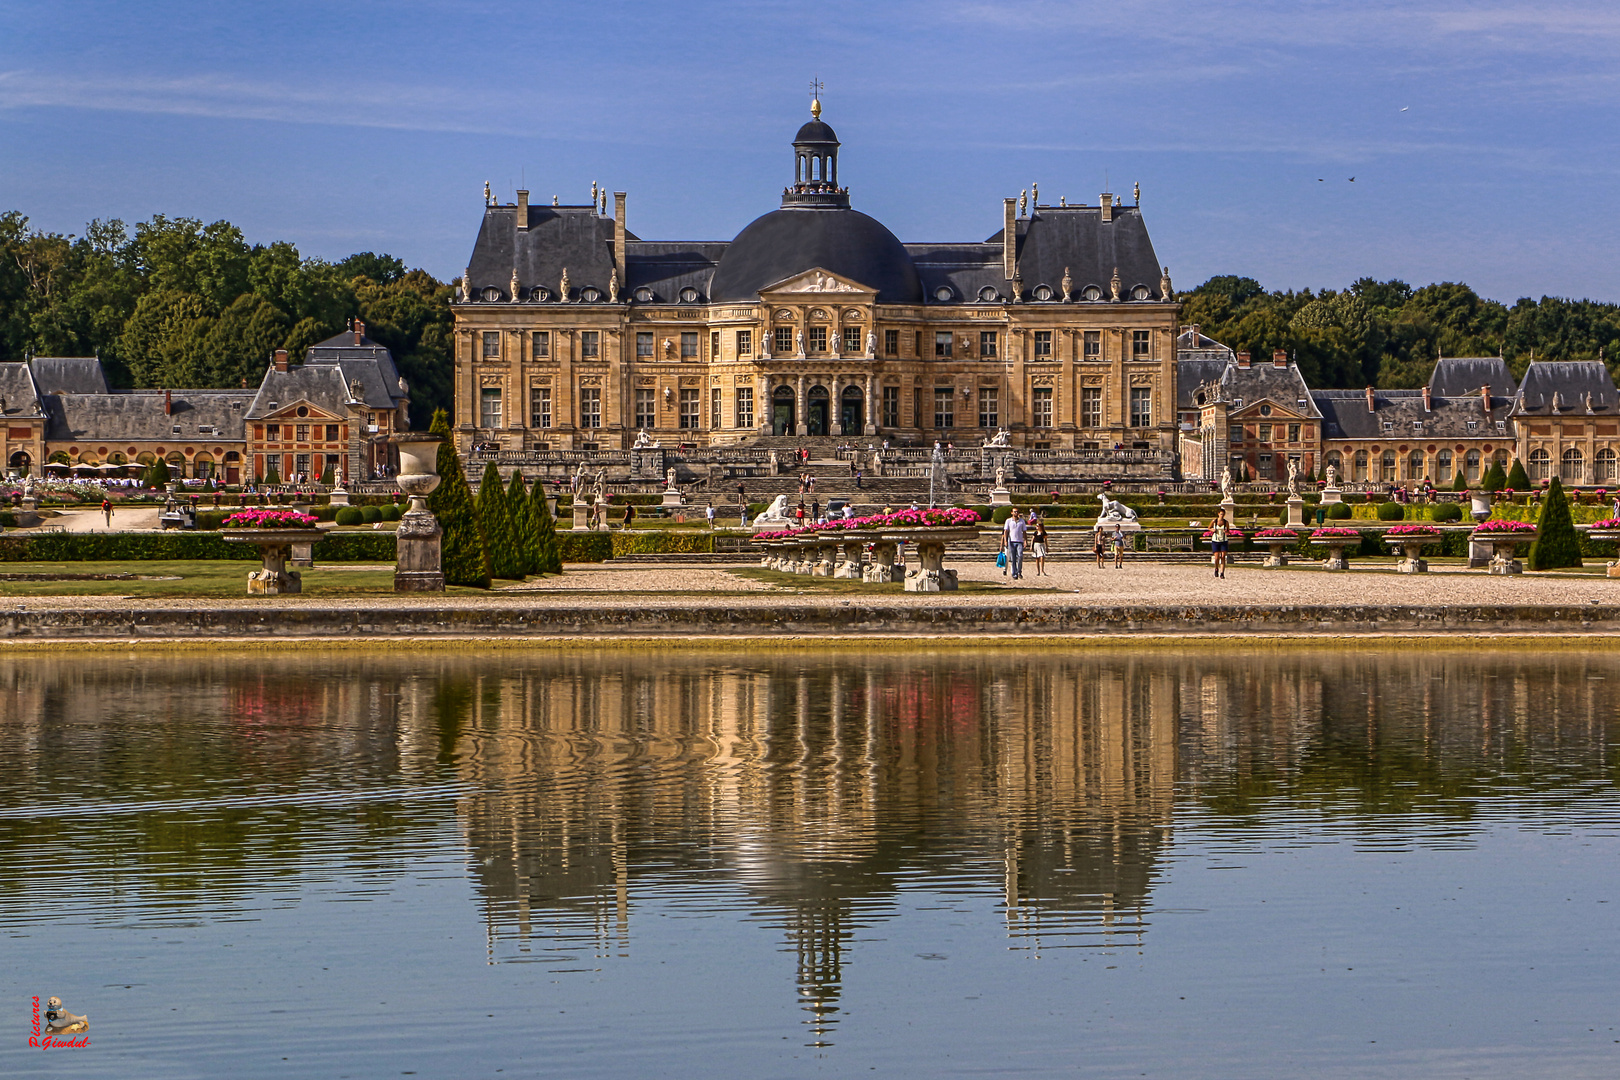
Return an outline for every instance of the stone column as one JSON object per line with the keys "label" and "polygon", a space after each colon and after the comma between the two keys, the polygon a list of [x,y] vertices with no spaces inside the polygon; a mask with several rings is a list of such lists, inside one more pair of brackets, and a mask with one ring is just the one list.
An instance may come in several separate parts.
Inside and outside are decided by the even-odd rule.
{"label": "stone column", "polygon": [[805,375],[801,374],[797,376],[797,386],[795,428],[793,434],[802,436],[806,433],[807,421],[806,380]]}
{"label": "stone column", "polygon": [[876,421],[878,417],[876,398],[876,386],[875,377],[872,373],[868,372],[865,385],[866,406],[864,435],[875,436],[878,432]]}
{"label": "stone column", "polygon": [[772,431],[772,413],[770,397],[770,380],[768,374],[758,373],[755,380],[756,386],[755,417],[758,433],[762,435],[769,435]]}

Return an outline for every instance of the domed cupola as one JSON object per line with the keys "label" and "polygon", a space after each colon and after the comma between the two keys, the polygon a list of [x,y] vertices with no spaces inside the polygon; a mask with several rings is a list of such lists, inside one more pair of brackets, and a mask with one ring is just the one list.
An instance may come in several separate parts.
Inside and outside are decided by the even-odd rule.
{"label": "domed cupola", "polygon": [[811,104],[812,119],[800,128],[793,142],[795,161],[794,183],[784,191],[782,206],[847,208],[849,204],[848,189],[838,187],[838,154],[840,144],[833,129],[820,119],[821,105],[817,97]]}

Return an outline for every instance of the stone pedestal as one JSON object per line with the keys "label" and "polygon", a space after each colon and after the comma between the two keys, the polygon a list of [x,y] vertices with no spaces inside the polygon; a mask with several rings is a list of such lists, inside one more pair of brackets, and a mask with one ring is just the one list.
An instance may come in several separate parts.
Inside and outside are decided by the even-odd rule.
{"label": "stone pedestal", "polygon": [[1468,568],[1481,568],[1489,566],[1493,554],[1492,547],[1489,543],[1476,539],[1469,539]]}
{"label": "stone pedestal", "polygon": [[589,529],[589,508],[576,497],[572,505],[573,519],[572,529],[577,531]]}
{"label": "stone pedestal", "polygon": [[1269,553],[1263,564],[1267,568],[1287,567],[1288,562],[1287,550],[1294,545],[1296,541],[1289,540],[1276,542],[1266,541]]}
{"label": "stone pedestal", "polygon": [[1287,523],[1288,527],[1303,528],[1306,524],[1303,515],[1303,509],[1304,503],[1302,497],[1294,496],[1286,500],[1287,510]]}
{"label": "stone pedestal", "polygon": [[1226,512],[1226,519],[1230,527],[1237,527],[1236,508],[1234,500],[1229,498],[1222,501],[1219,507]]}
{"label": "stone pedestal", "polygon": [[313,543],[296,543],[291,546],[289,561],[291,565],[304,569],[314,567]]}
{"label": "stone pedestal", "polygon": [[914,544],[917,554],[916,564],[907,568],[904,584],[904,592],[933,592],[954,591],[958,589],[957,571],[943,568],[943,558],[947,546],[943,543],[920,539]]}
{"label": "stone pedestal", "polygon": [[1007,506],[1011,504],[1010,492],[1004,488],[999,487],[991,491],[990,506]]}
{"label": "stone pedestal", "polygon": [[886,584],[895,580],[894,576],[897,546],[896,542],[879,540],[873,546],[871,563],[865,569],[862,575],[862,580],[868,583]]}
{"label": "stone pedestal", "polygon": [[1359,540],[1338,544],[1328,545],[1329,554],[1322,564],[1323,568],[1329,570],[1349,570],[1348,561],[1344,553],[1346,547],[1352,543],[1359,544]]}
{"label": "stone pedestal", "polygon": [[664,507],[680,507],[684,505],[684,500],[679,490],[672,488],[666,488],[662,495],[662,501],[661,505]]}
{"label": "stone pedestal", "polygon": [[395,592],[443,592],[445,586],[442,564],[442,530],[430,511],[413,509],[405,513],[396,532],[396,561]]}
{"label": "stone pedestal", "polygon": [[331,491],[329,497],[329,505],[334,507],[347,506],[350,504],[350,495],[344,488],[338,487]]}
{"label": "stone pedestal", "polygon": [[1321,502],[1324,506],[1342,502],[1341,490],[1336,487],[1328,487],[1323,489],[1321,496]]}
{"label": "stone pedestal", "polygon": [[38,508],[38,500],[34,497],[24,497],[21,501],[20,506],[21,512],[32,514],[37,512]]}
{"label": "stone pedestal", "polygon": [[1487,572],[1492,575],[1518,575],[1523,573],[1523,564],[1516,557],[1518,545],[1528,545],[1534,542],[1538,534],[1531,533],[1489,535],[1483,539],[1492,548],[1492,556]]}
{"label": "stone pedestal", "polygon": [[839,557],[832,575],[834,579],[849,580],[860,580],[861,576],[860,543],[853,541],[847,541],[837,546]]}

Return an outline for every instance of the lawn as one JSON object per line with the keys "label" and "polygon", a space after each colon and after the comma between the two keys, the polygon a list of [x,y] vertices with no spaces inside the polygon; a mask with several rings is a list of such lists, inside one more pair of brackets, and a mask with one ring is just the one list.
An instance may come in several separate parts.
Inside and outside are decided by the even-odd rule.
{"label": "lawn", "polygon": [[[0,597],[47,596],[224,597],[247,596],[247,575],[258,567],[255,562],[231,560],[151,561],[44,563],[0,563]],[[339,597],[393,595],[393,566],[373,564],[317,564],[317,568],[301,570],[304,595]],[[69,580],[15,580],[14,575],[61,575]],[[483,595],[483,590],[451,587],[445,593]],[[115,580],[83,580],[90,575],[135,575]]]}

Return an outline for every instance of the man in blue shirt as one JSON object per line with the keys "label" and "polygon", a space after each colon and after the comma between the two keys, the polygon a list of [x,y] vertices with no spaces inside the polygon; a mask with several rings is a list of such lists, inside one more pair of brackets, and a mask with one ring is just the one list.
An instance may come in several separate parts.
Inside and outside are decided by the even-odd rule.
{"label": "man in blue shirt", "polygon": [[1018,508],[1013,508],[1004,525],[1004,546],[1008,553],[1010,576],[1014,581],[1022,578],[1023,555],[1027,530],[1027,524]]}

